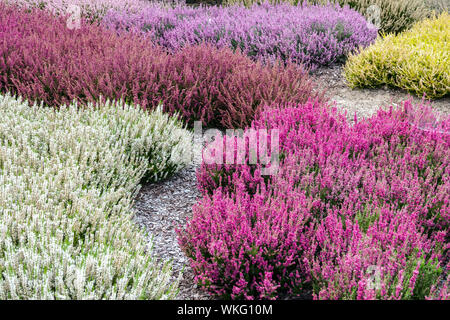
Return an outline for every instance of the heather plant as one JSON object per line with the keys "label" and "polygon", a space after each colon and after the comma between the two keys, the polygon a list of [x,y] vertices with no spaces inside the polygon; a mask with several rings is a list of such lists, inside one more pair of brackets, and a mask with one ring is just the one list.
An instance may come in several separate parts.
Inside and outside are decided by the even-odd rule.
{"label": "heather plant", "polygon": [[303,3],[325,5],[329,3],[338,4],[342,7],[347,6],[359,12],[370,22],[376,22],[380,32],[385,34],[390,33],[399,33],[410,28],[416,23],[436,13],[439,14],[449,10],[449,2],[445,0],[356,0],[224,0],[223,5],[236,5],[241,4],[247,7],[257,4],[272,3],[270,4],[288,3],[297,6]]}
{"label": "heather plant", "polygon": [[[225,0],[224,4],[229,5],[233,5],[242,4],[249,7],[255,4],[263,4],[268,2],[273,4],[284,3],[289,3],[296,6],[300,5],[304,3],[319,5],[325,5],[330,3],[340,5],[341,7],[348,6],[357,11],[370,21],[374,20],[379,23],[379,30],[383,33],[398,33],[410,28],[413,24],[427,17],[431,14],[433,9],[439,12],[443,11],[448,5],[443,4],[443,0],[352,0]],[[371,11],[374,5],[377,7],[377,11]],[[374,15],[375,12],[379,12],[379,17]]]}
{"label": "heather plant", "polygon": [[[392,33],[396,34],[411,28],[416,23],[428,17],[431,13],[430,8],[425,4],[423,0],[330,0],[306,0],[310,3],[319,4],[325,4],[329,2],[336,3],[342,6],[348,6],[362,14],[370,21],[377,21],[379,24],[379,31],[384,34]],[[376,11],[370,9],[374,6],[378,7]],[[379,12],[379,17],[375,16],[375,12]]]}
{"label": "heather plant", "polygon": [[165,71],[170,72],[168,77],[174,88],[161,94],[166,112],[179,112],[191,125],[193,120],[200,119],[207,126],[221,128],[242,128],[248,126],[257,114],[267,105],[274,103],[285,105],[292,102],[304,102],[313,97],[324,101],[323,92],[319,90],[302,67],[292,63],[285,65],[275,64],[271,66],[265,66],[258,62],[253,62],[241,54],[232,52],[229,48],[217,49],[208,45],[188,46],[170,57],[170,61]]}
{"label": "heather plant", "polygon": [[138,184],[150,167],[160,161],[159,168],[169,165],[164,163],[168,145],[174,145],[172,153],[174,158],[167,161],[181,161],[184,156],[183,144],[190,144],[190,134],[186,131],[182,140],[175,145],[159,139],[173,139],[164,130],[173,131],[176,137],[181,136],[173,130],[182,130],[181,126],[175,127],[175,120],[167,117],[158,110],[151,113],[120,103],[90,104],[81,110],[75,105],[63,106],[56,110],[35,104],[31,108],[27,102],[7,96],[0,96],[0,112],[2,120],[0,129],[0,299],[171,299],[177,295],[177,281],[173,281],[170,264],[166,262],[157,262],[153,255],[146,233],[133,222],[132,201],[138,190]]}
{"label": "heather plant", "polygon": [[174,52],[187,45],[206,42],[220,48],[225,47],[241,51],[252,59],[270,63],[277,61],[301,63],[312,69],[335,62],[343,61],[347,54],[355,51],[361,46],[365,47],[373,42],[377,35],[376,29],[371,27],[361,15],[353,10],[336,6],[293,6],[284,4],[276,5],[265,4],[246,8],[242,6],[189,8],[180,6],[170,9],[154,7],[145,9],[138,13],[128,13],[121,11],[109,11],[102,23],[113,30],[131,30],[138,33],[143,33],[157,43]]}
{"label": "heather plant", "polygon": [[304,102],[311,96],[315,97],[322,96],[301,66],[293,64],[265,66],[229,49],[217,49],[206,45],[187,47],[175,54],[171,55],[152,45],[149,40],[133,33],[117,34],[98,26],[82,23],[81,28],[76,30],[66,28],[64,18],[56,18],[45,12],[36,10],[30,13],[3,6],[0,12],[0,28],[3,40],[0,49],[0,90],[20,95],[31,101],[38,100],[55,107],[77,100],[81,105],[107,98],[138,104],[146,109],[152,110],[162,102],[164,111],[179,114],[182,119],[191,124],[196,120],[201,120],[204,125],[223,127],[245,127],[250,123],[259,109],[270,103]]}
{"label": "heather plant", "polygon": [[273,193],[262,186],[256,195],[250,196],[243,188],[245,187],[237,183],[235,195],[225,195],[219,190],[211,197],[204,197],[193,209],[193,217],[184,230],[178,231],[180,235],[179,243],[192,262],[191,266],[196,274],[195,280],[210,292],[222,298],[241,299],[276,299],[282,294],[296,294],[301,291],[305,278],[302,255],[308,242],[310,213],[307,208],[310,204],[303,194],[287,187]]}
{"label": "heather plant", "polygon": [[[394,212],[384,208],[379,211],[377,218],[364,233],[360,229],[358,221],[353,222],[348,218],[342,219],[342,213],[330,213],[317,228],[310,250],[312,257],[311,269],[315,298],[322,299],[424,299],[430,292],[431,284],[436,284],[442,271],[437,260],[427,258],[429,244],[421,230],[414,214],[403,212]],[[320,247],[320,254],[315,253]]]}
{"label": "heather plant", "polygon": [[446,0],[425,0],[425,3],[426,7],[434,13],[436,14],[440,14],[443,12],[449,12],[450,8],[450,3]]}
{"label": "heather plant", "polygon": [[[206,144],[202,154],[202,162],[197,173],[198,190],[203,194],[207,194],[212,195],[219,187],[224,195],[236,192],[236,185],[233,180],[240,178],[241,182],[241,190],[244,186],[245,191],[250,195],[255,194],[261,184],[271,180],[270,176],[262,176],[262,168],[261,163],[256,162],[250,165],[250,159],[251,141],[245,138],[241,138],[237,136],[226,136],[217,135],[214,141]],[[218,144],[222,144],[222,150],[226,148],[221,156],[222,159],[216,163],[216,148],[219,149]],[[205,161],[205,152],[209,147],[213,150],[212,155],[213,161]],[[227,163],[227,155],[230,155],[237,160],[232,163]],[[218,149],[217,152],[220,156],[220,152]],[[238,159],[241,155],[242,160]]]}
{"label": "heather plant", "polygon": [[[263,111],[261,115],[253,121],[251,127],[244,131],[242,137],[236,136],[223,136],[206,145],[203,154],[210,148],[215,156],[215,149],[224,151],[221,161],[210,163],[203,160],[197,174],[198,188],[204,194],[212,195],[215,190],[220,187],[223,193],[236,193],[234,180],[239,179],[250,195],[255,193],[261,183],[272,181],[271,175],[262,176],[262,162],[257,160],[254,164],[250,163],[250,152],[254,151],[258,157],[260,150],[259,142],[262,138],[257,134],[254,142],[247,137],[249,132],[264,129],[268,131],[266,139],[269,143],[268,150],[270,150],[271,130],[279,130],[279,160],[282,164],[293,145],[292,136],[310,133],[310,126],[318,121],[325,125],[327,120],[333,119],[329,125],[333,126],[335,120],[329,116],[327,110],[330,106],[322,104],[319,100],[311,99],[299,109],[290,104],[281,112],[282,107],[274,105]],[[308,143],[309,148],[322,142],[314,138]],[[232,163],[227,163],[227,157],[231,157],[237,160]],[[215,148],[215,143],[222,143],[222,148]],[[330,145],[335,145],[335,141],[330,141]],[[305,146],[306,137],[301,143]],[[302,118],[305,114],[310,118]],[[269,112],[273,109],[278,112]],[[309,157],[308,161],[313,160]],[[338,120],[342,123],[342,119]]]}
{"label": "heather plant", "polygon": [[137,130],[139,130],[139,136],[132,141],[132,144],[143,146],[138,152],[133,145],[127,146],[127,152],[132,152],[137,156],[141,156],[148,160],[146,170],[141,182],[157,182],[171,176],[190,163],[192,159],[192,146],[193,136],[191,132],[187,130],[177,116],[170,116],[162,111],[162,106],[159,106],[150,113],[152,117],[145,117],[146,123],[140,122]]}
{"label": "heather plant", "polygon": [[[430,296],[426,297],[427,300],[434,300],[432,299],[439,300],[450,300],[450,277],[446,277],[448,278],[443,280],[443,285],[441,286],[432,285]],[[448,270],[447,268],[447,272],[448,274]]]}
{"label": "heather plant", "polygon": [[[199,283],[212,293],[233,298],[232,292],[240,292],[239,298],[282,297],[287,294],[295,295],[311,287],[314,299],[417,299],[446,297],[446,288],[439,285],[448,272],[448,231],[450,218],[449,177],[450,118],[438,119],[426,105],[413,106],[407,101],[398,109],[381,110],[375,115],[350,126],[345,115],[318,103],[310,102],[301,106],[266,110],[253,122],[252,128],[279,128],[280,164],[278,174],[266,179],[257,174],[259,169],[244,165],[232,169],[218,163],[212,167],[204,164],[200,167],[199,182],[204,195],[194,209],[194,214],[186,229],[180,233],[180,242],[196,271]],[[284,233],[273,227],[273,220],[297,212],[287,209],[291,199],[301,199],[307,210],[301,216],[309,218],[300,226],[305,238],[299,237],[296,245],[291,244],[295,258],[291,264],[285,263],[286,270],[291,266],[298,271],[299,277],[290,276],[291,283],[280,275],[271,279],[272,295],[262,296],[249,285],[246,291],[242,286],[252,279],[261,285],[265,280],[252,274],[262,275],[279,261],[284,262],[286,257],[281,250],[271,255],[264,255],[267,247],[254,245],[253,238],[236,238],[245,218],[264,225],[276,249],[285,243]],[[255,265],[250,252],[255,247],[261,250],[256,256],[267,260],[240,283],[236,276],[246,264]],[[272,208],[271,204],[279,199],[271,214],[256,217],[253,204],[260,208]],[[227,184],[221,184],[215,179],[207,178],[219,174]],[[239,222],[227,220],[229,216],[234,217],[239,212]],[[219,246],[206,246],[206,240]],[[254,224],[250,224],[249,232],[255,231]],[[225,240],[221,234],[234,235]],[[271,231],[282,237],[270,236]],[[235,256],[242,257],[237,264]]]}
{"label": "heather plant", "polygon": [[70,13],[70,9],[75,6],[79,8],[81,17],[82,17],[91,22],[98,21],[110,10],[120,10],[126,12],[137,12],[143,8],[150,5],[149,1],[145,0],[0,0],[7,4],[13,4],[19,7],[29,9],[37,8],[46,10],[56,15],[65,16]]}
{"label": "heather plant", "polygon": [[417,24],[410,30],[396,36],[391,35],[378,39],[375,44],[363,50],[359,53],[350,55],[344,69],[344,75],[350,87],[377,87],[383,85],[387,85],[404,89],[414,93],[420,96],[424,95],[428,98],[438,98],[448,96],[450,92],[450,60],[449,56],[450,48],[448,40],[450,33],[448,26],[450,22],[450,14],[443,13],[438,17],[425,20]]}
{"label": "heather plant", "polygon": [[189,5],[195,6],[204,5],[209,5],[209,6],[213,5],[217,5],[217,6],[222,4],[224,2],[221,0],[186,0],[185,3]]}
{"label": "heather plant", "polygon": [[[80,29],[74,30],[67,28],[64,18],[56,18],[44,11],[34,10],[30,13],[11,6],[2,6],[0,13],[0,24],[2,32],[2,41],[0,65],[1,70],[0,87],[2,91],[17,94],[26,98],[30,101],[38,100],[47,105],[56,107],[63,104],[69,104],[74,100],[84,103],[99,100],[101,96],[108,98],[122,98],[128,102],[139,102],[143,106],[149,104],[146,100],[154,101],[149,96],[158,91],[155,81],[149,76],[156,67],[167,63],[167,57],[158,48],[152,47],[146,42],[131,35],[119,37],[106,31],[102,28],[94,25],[89,25],[83,22]],[[144,81],[148,91],[142,90]]]}

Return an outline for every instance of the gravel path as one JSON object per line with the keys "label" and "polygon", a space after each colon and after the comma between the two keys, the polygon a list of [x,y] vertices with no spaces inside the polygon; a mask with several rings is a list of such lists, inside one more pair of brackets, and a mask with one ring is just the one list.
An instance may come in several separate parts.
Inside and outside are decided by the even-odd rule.
{"label": "gravel path", "polygon": [[[154,245],[153,252],[160,260],[173,260],[174,279],[176,279],[184,267],[180,284],[180,291],[178,299],[194,300],[205,299],[211,299],[208,294],[202,291],[196,286],[192,269],[187,265],[188,261],[178,246],[175,227],[184,225],[192,213],[192,206],[200,195],[197,189],[195,172],[198,164],[183,170],[169,179],[159,183],[143,186],[135,201],[136,221],[139,225],[145,226],[154,238]],[[322,68],[315,71],[312,76],[322,89],[326,89],[328,97],[336,102],[338,106],[349,111],[349,118],[353,120],[353,115],[356,111],[358,118],[370,116],[381,106],[386,106],[392,103],[398,103],[411,97],[414,102],[420,102],[420,98],[412,97],[404,91],[387,88],[375,89],[351,89],[347,87],[342,76],[342,66],[332,66],[326,68]],[[450,114],[450,97],[432,102],[434,109],[445,114]]]}
{"label": "gravel path", "polygon": [[177,279],[182,270],[182,277],[180,282],[178,299],[194,300],[205,299],[211,299],[208,294],[200,290],[194,282],[194,275],[192,270],[188,265],[188,260],[184,255],[178,245],[175,227],[184,227],[187,221],[191,216],[192,212],[191,208],[195,203],[200,194],[197,189],[196,172],[197,166],[191,166],[182,170],[169,179],[155,184],[147,184],[142,187],[135,201],[135,208],[136,214],[135,219],[138,224],[145,227],[153,237],[153,252],[158,258],[166,261],[172,259],[173,267],[173,280]]}
{"label": "gravel path", "polygon": [[[332,101],[336,102],[337,106],[348,111],[348,116],[352,119],[355,112],[359,118],[367,117],[375,113],[379,107],[392,105],[392,103],[397,104],[410,98],[415,103],[420,103],[422,99],[411,95],[407,92],[403,90],[392,88],[386,86],[382,88],[372,89],[352,89],[347,86],[342,74],[343,65],[335,65],[318,69],[311,75],[321,89],[326,89],[328,98]],[[434,109],[439,112],[445,114],[450,114],[450,97],[435,100],[431,103]]]}

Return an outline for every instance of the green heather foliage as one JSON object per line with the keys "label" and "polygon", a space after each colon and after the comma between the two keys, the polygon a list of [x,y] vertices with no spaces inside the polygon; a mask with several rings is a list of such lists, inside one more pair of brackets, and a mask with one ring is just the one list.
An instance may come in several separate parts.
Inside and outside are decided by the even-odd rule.
{"label": "green heather foliage", "polygon": [[[159,263],[153,258],[145,232],[137,227],[132,220],[133,213],[131,206],[139,182],[151,164],[155,165],[158,153],[164,158],[169,146],[177,143],[158,139],[170,140],[170,133],[163,131],[175,129],[175,120],[164,115],[159,109],[151,113],[120,103],[106,103],[100,106],[89,105],[81,111],[74,105],[56,110],[36,105],[31,106],[26,102],[8,95],[0,97],[0,215],[0,299],[170,299],[176,296],[178,283],[171,278],[171,267],[169,263]],[[173,152],[180,159],[183,151],[176,145]],[[190,133],[185,133],[182,140],[191,141]],[[181,138],[181,133],[175,133],[176,139]],[[148,159],[149,154],[156,158]]]}
{"label": "green heather foliage", "polygon": [[448,12],[450,9],[450,1],[446,0],[425,0],[425,4],[427,8],[438,14],[444,12],[444,11]]}
{"label": "green heather foliage", "polygon": [[409,30],[396,36],[389,35],[382,39],[378,39],[375,44],[363,50],[358,54],[350,55],[344,69],[345,77],[351,87],[375,87],[386,85],[405,89],[420,96],[424,94],[429,98],[438,98],[448,96],[450,92],[450,14],[442,13],[439,17],[425,20],[419,23]]}
{"label": "green heather foliage", "polygon": [[[370,6],[375,5],[379,7],[381,15],[380,16],[380,31],[383,33],[398,33],[410,28],[417,22],[427,17],[430,12],[425,6],[423,0],[330,0],[333,2],[337,2],[342,6],[347,5],[369,18],[371,17],[371,13],[368,9]],[[312,2],[328,2],[323,0],[308,0]]]}

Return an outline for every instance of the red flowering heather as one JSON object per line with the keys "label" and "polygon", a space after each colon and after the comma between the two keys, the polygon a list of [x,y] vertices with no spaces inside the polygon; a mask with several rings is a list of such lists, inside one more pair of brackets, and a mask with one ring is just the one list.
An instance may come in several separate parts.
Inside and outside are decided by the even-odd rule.
{"label": "red flowering heather", "polygon": [[42,10],[26,11],[0,4],[0,90],[12,92],[30,100],[39,100],[50,106],[58,106],[76,100],[82,103],[102,98],[123,99],[150,109],[162,102],[166,111],[179,113],[189,123],[199,119],[206,125],[222,127],[236,126],[241,127],[247,126],[261,107],[268,103],[305,102],[309,96],[317,96],[312,83],[305,71],[296,65],[267,67],[253,62],[243,55],[234,53],[229,49],[214,49],[207,46],[189,47],[171,56],[140,35],[129,33],[118,35],[95,25],[90,25],[83,22],[80,29],[70,31],[64,18],[56,18]]}
{"label": "red flowering heather", "polygon": [[243,128],[249,125],[256,115],[264,106],[274,103],[284,105],[288,103],[306,102],[310,97],[317,97],[323,101],[322,95],[317,89],[307,74],[301,67],[294,64],[268,66],[264,66],[257,62],[253,62],[246,57],[227,48],[217,49],[207,45],[200,45],[185,48],[172,56],[167,67],[168,77],[173,84],[169,92],[160,94],[169,112],[180,112],[188,120],[201,119],[205,125],[213,126],[221,128]]}

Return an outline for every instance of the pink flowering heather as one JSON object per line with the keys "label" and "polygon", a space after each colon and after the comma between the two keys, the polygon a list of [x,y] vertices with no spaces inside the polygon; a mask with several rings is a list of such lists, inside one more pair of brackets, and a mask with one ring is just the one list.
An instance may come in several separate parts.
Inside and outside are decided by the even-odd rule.
{"label": "pink flowering heather", "polygon": [[0,4],[0,89],[20,95],[30,100],[39,100],[50,106],[57,106],[69,103],[73,100],[85,102],[98,100],[101,95],[107,98],[122,98],[139,102],[143,105],[151,105],[158,98],[154,97],[160,85],[154,80],[158,77],[155,70],[158,66],[167,64],[168,58],[160,49],[150,46],[148,42],[135,35],[124,35],[120,37],[100,27],[83,23],[79,30],[70,30],[66,25],[65,18],[56,18],[47,12],[35,9],[31,12]]}
{"label": "pink flowering heather", "polygon": [[[254,197],[258,202],[258,206],[265,207],[277,197],[281,204],[292,200],[284,194],[294,194],[302,199],[308,223],[302,224],[302,234],[307,235],[306,240],[300,236],[296,248],[298,256],[295,264],[300,276],[291,287],[287,279],[275,278],[280,286],[271,297],[280,297],[287,293],[296,294],[298,288],[312,288],[313,297],[319,299],[406,299],[441,298],[447,296],[445,282],[449,267],[450,185],[450,118],[440,120],[425,106],[413,106],[407,101],[398,109],[381,110],[373,116],[350,125],[343,114],[337,113],[335,109],[311,101],[306,104],[283,109],[277,108],[263,112],[252,124],[253,128],[278,128],[280,132],[280,168],[277,175],[264,179],[259,173],[260,165],[243,165],[233,168],[222,165],[203,165],[198,173],[200,186],[205,195],[195,208],[193,217],[180,238],[182,247],[188,252],[200,280],[205,275],[209,281],[203,285],[214,294],[230,295],[238,284],[213,268],[214,254],[198,240],[207,235],[210,242],[222,240],[222,246],[230,249],[228,258],[222,254],[220,267],[232,274],[238,273],[232,257],[252,243],[231,238],[226,241],[212,230],[221,230],[223,222],[231,235],[241,224],[209,220],[219,208],[224,220],[232,212],[233,202],[239,203],[243,197],[250,208]],[[271,231],[272,219],[289,214],[272,209],[272,213],[257,220]],[[253,291],[247,290],[245,298],[261,298]],[[272,237],[277,245],[283,245],[284,238]],[[241,208],[240,212],[254,216],[251,212]],[[227,205],[219,205],[223,198],[227,198]],[[215,286],[218,282],[222,291],[218,292]],[[257,274],[264,274],[265,269],[257,270]],[[260,205],[260,201],[267,201],[267,205]],[[264,280],[257,278],[259,285]]]}
{"label": "pink flowering heather", "polygon": [[311,214],[308,209],[310,202],[303,193],[299,192],[287,184],[281,185],[279,190],[272,193],[262,185],[259,191],[251,197],[245,190],[243,185],[237,182],[235,195],[230,196],[218,191],[211,197],[204,197],[193,209],[194,216],[184,231],[180,231],[180,244],[191,261],[191,266],[196,273],[196,281],[210,292],[223,298],[242,299],[274,299],[283,294],[297,294],[301,292],[306,274],[302,258],[304,250],[308,248]]}
{"label": "pink flowering heather", "polygon": [[[326,107],[318,100],[310,99],[308,102],[300,107],[289,107],[281,112],[279,107],[270,109],[266,111],[252,123],[251,130],[267,129],[267,141],[270,141],[270,129],[279,129],[280,151],[280,159],[283,160],[289,153],[297,150],[301,147],[312,149],[313,154],[310,155],[316,157],[320,155],[318,150],[327,134],[327,130],[323,129],[319,131],[312,131],[311,128],[319,123],[323,126],[334,128],[336,130],[341,130],[345,127],[344,116],[336,117],[330,117],[329,112],[334,112]],[[203,162],[197,174],[198,184],[200,191],[205,194],[212,194],[215,189],[222,187],[225,192],[234,192],[233,178],[238,177],[244,181],[250,193],[254,192],[259,184],[263,181],[271,180],[271,176],[261,177],[261,166],[258,164],[249,164],[249,143],[248,139],[244,142],[241,138],[233,137],[236,141],[234,145],[234,149],[231,153],[236,157],[239,151],[243,151],[245,155],[244,165],[226,164],[226,147],[230,138],[224,135],[223,140],[223,148],[224,152],[223,157],[222,164],[210,164]],[[327,148],[335,148],[340,140],[340,136],[335,134],[329,137],[327,141]],[[305,153],[305,161],[313,161]],[[244,150],[239,150],[239,146],[244,146]],[[301,136],[302,142],[298,141]],[[292,146],[296,148],[291,150]]]}
{"label": "pink flowering heather", "polygon": [[343,60],[348,53],[353,52],[359,47],[371,44],[377,36],[377,30],[369,25],[361,14],[351,9],[332,5],[316,6],[280,4],[276,5],[264,4],[246,8],[242,6],[220,7],[206,7],[194,8],[179,6],[172,9],[165,9],[157,6],[146,8],[137,13],[128,13],[124,11],[111,10],[104,16],[103,23],[110,28],[118,30],[131,30],[146,34],[156,43],[175,51],[189,44],[210,43],[218,47],[227,47],[241,51],[252,58],[266,62],[272,62],[279,59],[304,64],[311,69],[324,65]]}
{"label": "pink flowering heather", "polygon": [[23,8],[31,9],[35,8],[44,9],[56,15],[64,16],[70,13],[70,9],[75,6],[79,7],[81,16],[90,21],[98,21],[110,10],[119,10],[123,12],[135,13],[147,7],[150,7],[150,2],[146,0],[0,0],[8,4],[13,4]]}
{"label": "pink flowering heather", "polygon": [[206,125],[221,127],[247,127],[262,107],[270,103],[305,102],[311,96],[320,96],[306,72],[299,65],[291,64],[285,66],[264,66],[226,48],[218,49],[205,45],[185,48],[172,56],[140,35],[129,33],[118,35],[99,26],[83,22],[80,29],[72,30],[66,27],[66,21],[41,10],[29,12],[0,4],[0,90],[12,92],[30,100],[39,100],[50,106],[59,106],[76,100],[83,103],[103,98],[120,99],[151,109],[162,102],[165,111],[179,114],[189,123],[199,119]]}
{"label": "pink flowering heather", "polygon": [[[430,291],[430,295],[425,298],[428,300],[450,300],[450,277],[447,277],[447,279],[443,279],[442,282],[436,285],[432,285],[432,287]],[[448,268],[447,271],[447,275],[449,271],[449,269]]]}
{"label": "pink flowering heather", "polygon": [[[361,230],[361,220],[368,217],[361,217],[358,211],[356,221],[347,216],[348,207],[334,211],[330,210],[317,228],[307,255],[312,274],[315,297],[321,299],[395,299],[424,298],[430,291],[429,282],[435,283],[442,271],[437,260],[428,258],[432,248],[430,242],[422,231],[421,225],[417,220],[417,216],[408,212],[404,209],[399,211],[392,209],[370,206],[362,214],[369,214],[369,209],[374,211],[375,217],[367,230]],[[417,275],[422,271],[420,282]],[[424,283],[429,287],[422,287]]]}

